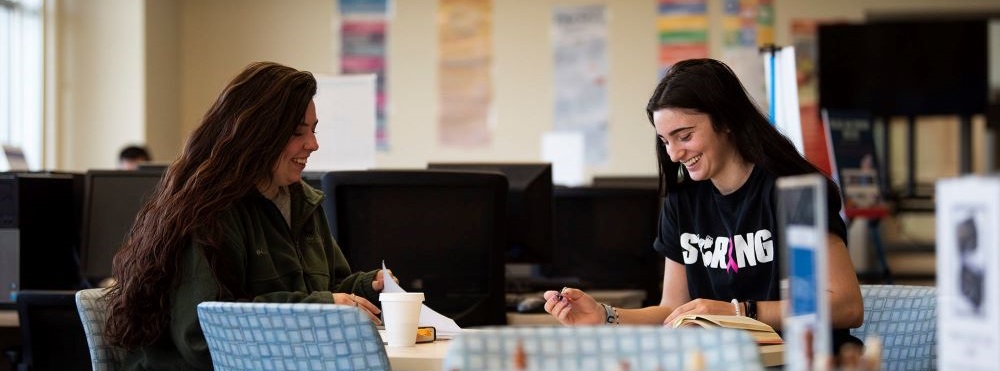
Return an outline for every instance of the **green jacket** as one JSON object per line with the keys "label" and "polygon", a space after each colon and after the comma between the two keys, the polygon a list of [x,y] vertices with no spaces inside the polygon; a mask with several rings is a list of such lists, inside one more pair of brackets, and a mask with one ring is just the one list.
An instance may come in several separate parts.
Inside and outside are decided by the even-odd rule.
{"label": "green jacket", "polygon": [[203,301],[234,301],[251,300],[259,302],[302,303],[333,303],[332,292],[355,293],[377,304],[377,293],[370,287],[376,271],[353,274],[341,250],[332,237],[321,204],[323,194],[303,183],[289,187],[291,198],[291,224],[290,228],[273,202],[257,193],[238,200],[220,216],[223,246],[219,256],[228,266],[233,275],[225,279],[232,290],[219,290],[219,281],[209,267],[202,245],[195,243],[182,254],[179,275],[179,286],[171,295],[171,325],[157,343],[129,352],[123,363],[123,370],[209,370],[213,368],[207,344],[198,321],[196,306]]}

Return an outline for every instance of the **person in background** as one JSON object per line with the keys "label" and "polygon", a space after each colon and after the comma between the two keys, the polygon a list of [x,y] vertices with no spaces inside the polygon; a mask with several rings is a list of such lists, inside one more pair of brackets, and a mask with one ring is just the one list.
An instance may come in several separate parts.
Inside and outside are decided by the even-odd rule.
{"label": "person in background", "polygon": [[196,306],[203,301],[241,301],[295,303],[327,303],[357,306],[378,322],[379,309],[373,304],[384,285],[381,271],[353,272],[330,232],[322,207],[322,193],[302,182],[302,172],[311,154],[319,148],[315,134],[318,122],[313,100],[317,87],[313,74],[266,61],[250,64],[226,86],[187,141],[180,157],[169,166],[148,202],[143,206],[113,263],[113,275],[117,282],[106,292],[108,316],[105,334],[110,343],[126,350],[121,370],[209,370],[213,367],[206,341],[199,325]]}
{"label": "person in background", "polygon": [[118,170],[138,170],[139,164],[148,162],[152,160],[150,153],[144,146],[129,145],[122,149],[119,154]]}
{"label": "person in background", "polygon": [[[742,315],[753,317],[780,331],[782,326],[782,306],[779,289],[780,272],[779,239],[775,185],[777,177],[820,172],[799,154],[791,142],[777,131],[757,108],[732,70],[721,62],[709,58],[680,61],[671,67],[655,89],[647,105],[647,115],[655,130],[661,189],[665,201],[661,211],[659,233],[652,247],[666,258],[662,298],[659,305],[637,309],[618,309],[598,302],[581,290],[569,288],[544,293],[545,309],[562,323],[570,325],[611,323],[671,325],[674,320],[690,314]],[[848,329],[860,326],[864,318],[860,288],[846,245],[846,225],[839,215],[841,200],[836,185],[828,178],[828,206],[829,292],[835,351],[844,343],[861,343],[849,334]]]}

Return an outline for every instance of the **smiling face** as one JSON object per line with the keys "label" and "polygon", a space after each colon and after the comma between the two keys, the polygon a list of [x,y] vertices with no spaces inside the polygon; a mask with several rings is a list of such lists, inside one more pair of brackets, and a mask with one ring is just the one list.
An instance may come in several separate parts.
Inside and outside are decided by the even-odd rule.
{"label": "smiling face", "polygon": [[311,100],[306,110],[304,117],[289,140],[273,169],[272,186],[286,186],[299,182],[310,154],[320,148],[314,132],[318,121],[314,104]]}
{"label": "smiling face", "polygon": [[744,161],[730,141],[727,134],[715,131],[709,115],[690,110],[671,108],[664,108],[653,112],[653,121],[658,137],[663,143],[671,161],[680,163],[686,168],[691,179],[696,181],[710,179],[721,192],[726,193],[736,190],[745,180],[749,164]]}

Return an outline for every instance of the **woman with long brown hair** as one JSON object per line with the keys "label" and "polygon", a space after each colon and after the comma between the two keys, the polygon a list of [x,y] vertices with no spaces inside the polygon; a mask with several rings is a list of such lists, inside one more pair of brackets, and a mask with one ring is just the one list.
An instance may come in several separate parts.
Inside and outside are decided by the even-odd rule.
{"label": "woman with long brown hair", "polygon": [[380,271],[353,273],[331,235],[321,206],[322,194],[301,181],[301,174],[310,154],[319,148],[314,131],[318,122],[313,101],[317,83],[311,73],[268,62],[251,63],[226,86],[187,142],[179,158],[169,167],[149,200],[141,210],[127,238],[114,259],[113,272],[116,282],[107,294],[109,315],[106,330],[110,342],[128,351],[122,369],[212,369],[211,358],[197,318],[196,304],[208,300],[232,301],[335,303],[360,306],[377,321],[378,308],[372,304],[383,285]]}

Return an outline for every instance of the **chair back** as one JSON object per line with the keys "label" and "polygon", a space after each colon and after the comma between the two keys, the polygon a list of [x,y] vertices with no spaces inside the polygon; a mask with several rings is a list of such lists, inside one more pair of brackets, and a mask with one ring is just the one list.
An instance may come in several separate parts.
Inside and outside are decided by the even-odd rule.
{"label": "chair back", "polygon": [[123,349],[113,346],[105,340],[105,326],[107,319],[106,301],[104,296],[106,292],[104,288],[96,288],[83,290],[76,292],[76,304],[80,319],[81,319],[89,348],[92,370],[97,371],[113,371],[117,370],[125,354]]}
{"label": "chair back", "polygon": [[537,327],[490,327],[479,330],[467,330],[454,339],[446,354],[443,370],[682,370],[699,368],[695,363],[700,354],[702,366],[698,369],[715,370],[763,370],[758,346],[748,333],[742,330],[718,328],[709,329],[693,328],[670,329],[657,326],[541,326]]}
{"label": "chair back", "polygon": [[882,340],[882,365],[885,370],[896,370],[935,369],[937,364],[936,343],[936,288],[927,286],[889,285],[862,285],[861,290],[864,303],[864,323],[860,328],[850,330],[851,334],[863,340],[870,336],[877,336]]}
{"label": "chair back", "polygon": [[238,370],[267,370],[288,369],[311,370],[390,370],[389,360],[382,341],[374,324],[368,317],[353,306],[318,304],[203,302],[197,308],[200,323],[208,345],[215,371]]}
{"label": "chair back", "polygon": [[17,308],[22,347],[21,367],[30,370],[68,370],[89,368],[91,364],[86,337],[74,301],[74,291],[46,291],[24,290],[17,294]]}

